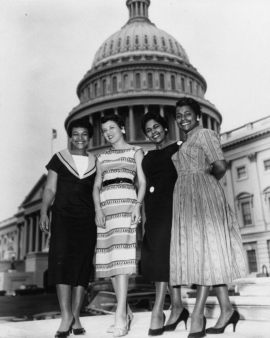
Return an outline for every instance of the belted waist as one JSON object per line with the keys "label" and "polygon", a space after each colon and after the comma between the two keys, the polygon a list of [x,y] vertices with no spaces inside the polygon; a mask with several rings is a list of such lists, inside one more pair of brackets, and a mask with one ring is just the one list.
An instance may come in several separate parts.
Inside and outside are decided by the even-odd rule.
{"label": "belted waist", "polygon": [[112,179],[104,181],[102,185],[103,185],[103,187],[114,184],[121,183],[128,183],[133,185],[134,184],[132,180],[127,178],[114,178],[116,179]]}
{"label": "belted waist", "polygon": [[210,169],[188,169],[184,170],[180,170],[178,171],[178,175],[182,175],[199,174],[205,174],[209,175],[211,171]]}

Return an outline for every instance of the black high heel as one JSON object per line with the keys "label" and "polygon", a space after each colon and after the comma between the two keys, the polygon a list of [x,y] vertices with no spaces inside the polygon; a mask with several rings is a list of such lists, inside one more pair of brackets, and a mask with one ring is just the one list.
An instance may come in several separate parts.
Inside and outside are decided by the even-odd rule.
{"label": "black high heel", "polygon": [[71,332],[72,334],[72,327],[75,322],[75,318],[74,317],[70,325],[68,330],[66,331],[57,331],[55,335],[55,338],[64,338],[68,337]]}
{"label": "black high heel", "polygon": [[233,332],[235,332],[235,329],[238,322],[240,318],[240,317],[239,313],[235,310],[231,316],[228,321],[223,327],[219,328],[215,328],[213,327],[206,329],[206,333],[211,334],[220,334],[224,332],[226,328],[229,324],[233,324]]}
{"label": "black high heel", "polygon": [[82,335],[86,333],[85,329],[83,328],[78,328],[76,329],[72,328],[74,336],[75,335]]}
{"label": "black high heel", "polygon": [[175,323],[167,325],[164,326],[164,331],[174,331],[179,323],[182,321],[186,322],[185,323],[185,327],[187,330],[187,321],[189,317],[189,311],[185,308],[184,308],[178,318]]}
{"label": "black high heel", "polygon": [[148,332],[148,335],[151,336],[155,336],[162,335],[164,331],[164,325],[166,318],[165,314],[163,312],[163,326],[160,328],[156,329],[152,329],[150,328]]}
{"label": "black high heel", "polygon": [[201,338],[206,336],[206,329],[205,331],[206,325],[206,319],[204,315],[203,322],[203,327],[202,331],[194,332],[195,333],[190,333],[188,336],[188,338]]}

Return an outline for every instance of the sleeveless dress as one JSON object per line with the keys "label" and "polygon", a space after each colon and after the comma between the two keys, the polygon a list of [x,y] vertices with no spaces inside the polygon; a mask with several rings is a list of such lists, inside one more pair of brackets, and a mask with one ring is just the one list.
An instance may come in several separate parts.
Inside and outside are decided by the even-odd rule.
{"label": "sleeveless dress", "polygon": [[142,274],[144,279],[157,282],[169,282],[170,252],[171,231],[172,223],[172,207],[174,186],[177,179],[177,173],[171,158],[174,153],[180,148],[178,143],[174,143],[162,149],[149,151],[145,155],[142,162],[142,167],[147,180],[147,184],[146,193],[144,201],[146,220],[144,225],[145,231],[142,244],[141,259]]}
{"label": "sleeveless dress", "polygon": [[182,145],[178,152],[174,154],[172,158],[178,173],[178,177],[173,194],[173,219],[170,258],[170,279],[171,285],[184,285],[188,284],[209,285],[227,284],[238,278],[246,277],[246,262],[239,228],[236,218],[227,202],[223,189],[219,182],[214,176],[210,175],[212,163],[219,160],[224,160],[218,134],[211,130],[198,126],[188,133],[187,140]]}
{"label": "sleeveless dress", "polygon": [[[131,214],[137,200],[136,187],[131,183],[116,183],[101,187],[100,194],[101,207],[106,217],[106,229],[98,227],[97,232],[96,263],[96,277],[101,278],[110,277],[121,274],[129,274],[136,273],[136,225],[131,225]],[[97,155],[97,159],[100,163],[102,177],[102,181],[110,180],[118,178],[126,178],[134,182],[136,175],[136,166],[135,155],[137,151],[141,149],[140,147],[132,147],[132,148],[117,150],[111,148]]]}
{"label": "sleeveless dress", "polygon": [[81,179],[76,165],[69,150],[66,149],[54,155],[46,167],[48,170],[52,170],[58,174],[57,183],[57,190],[54,202],[52,208],[51,233],[48,258],[48,284],[62,284],[87,287],[89,283],[91,271],[93,267],[93,259],[96,243],[96,238],[95,211],[92,193],[96,172],[96,166],[91,164],[90,160],[88,160],[88,167]]}

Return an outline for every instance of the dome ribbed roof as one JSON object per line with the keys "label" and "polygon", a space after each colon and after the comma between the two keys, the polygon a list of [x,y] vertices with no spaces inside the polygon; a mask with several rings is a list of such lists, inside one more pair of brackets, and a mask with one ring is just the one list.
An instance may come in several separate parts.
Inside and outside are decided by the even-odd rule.
{"label": "dome ribbed roof", "polygon": [[[159,55],[176,58],[182,62],[189,63],[188,57],[185,51],[178,41],[169,34],[162,30],[157,28],[148,18],[148,14],[147,10],[134,13],[130,7],[130,18],[126,25],[120,30],[113,34],[106,40],[105,40],[96,53],[93,61],[92,68],[103,62],[118,57],[125,57],[138,54],[140,55],[144,54]],[[141,4],[138,5],[147,5],[142,1],[127,1],[127,6],[132,6],[136,2]],[[147,3],[149,7],[150,1]]]}

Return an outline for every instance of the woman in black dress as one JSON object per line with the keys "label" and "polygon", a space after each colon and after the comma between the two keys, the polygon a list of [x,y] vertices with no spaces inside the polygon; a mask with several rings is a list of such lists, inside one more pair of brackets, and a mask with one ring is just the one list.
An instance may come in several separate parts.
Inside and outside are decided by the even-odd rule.
{"label": "woman in black dress", "polygon": [[[95,157],[91,153],[87,153],[89,141],[93,134],[93,128],[88,119],[82,118],[71,122],[67,130],[72,146],[72,150],[66,149],[55,154],[47,165],[48,175],[43,195],[40,220],[40,229],[50,235],[49,255],[48,262],[49,284],[56,284],[56,288],[61,312],[61,323],[55,337],[66,337],[72,332],[77,335],[86,333],[81,325],[79,317],[85,291],[88,286],[96,241],[95,210],[92,195],[93,186],[96,173]],[[53,200],[51,223],[48,217],[48,210]]]}
{"label": "woman in black dress", "polygon": [[142,274],[145,279],[155,282],[156,286],[156,299],[152,314],[149,335],[159,335],[166,331],[173,331],[182,320],[186,323],[190,313],[183,306],[181,300],[181,292],[180,288],[170,288],[172,308],[171,314],[166,326],[164,326],[165,318],[163,314],[163,307],[170,274],[169,270],[170,264],[170,247],[172,220],[172,211],[173,191],[175,183],[177,179],[177,173],[171,159],[172,155],[178,151],[181,142],[172,143],[167,139],[168,129],[166,120],[158,114],[154,112],[149,112],[143,116],[141,122],[142,130],[151,142],[155,144],[156,149],[147,152],[143,158],[142,165],[147,181],[147,186],[145,198],[145,210],[146,218],[141,257],[142,270]]}

